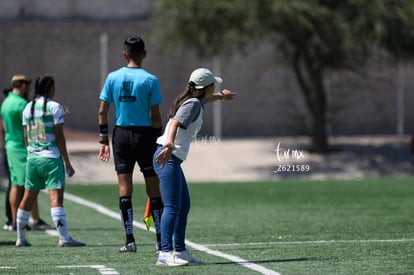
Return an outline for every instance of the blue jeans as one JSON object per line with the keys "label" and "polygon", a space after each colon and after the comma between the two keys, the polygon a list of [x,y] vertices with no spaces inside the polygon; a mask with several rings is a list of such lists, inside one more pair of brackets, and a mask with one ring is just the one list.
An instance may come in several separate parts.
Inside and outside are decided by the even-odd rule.
{"label": "blue jeans", "polygon": [[165,252],[173,251],[174,250],[180,252],[185,250],[185,237],[187,222],[190,206],[190,198],[187,183],[181,167],[182,160],[173,155],[167,163],[162,168],[156,162],[155,158],[161,151],[163,147],[159,146],[154,155],[153,165],[158,177],[160,181],[160,186],[164,208],[161,220],[161,250]]}

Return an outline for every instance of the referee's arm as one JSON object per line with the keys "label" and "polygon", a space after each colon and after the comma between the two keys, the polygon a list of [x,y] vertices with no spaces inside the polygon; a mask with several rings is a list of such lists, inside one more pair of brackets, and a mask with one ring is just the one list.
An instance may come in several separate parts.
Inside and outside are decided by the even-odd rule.
{"label": "referee's arm", "polygon": [[152,107],[151,105],[150,115],[151,113],[152,126],[153,128],[158,129],[162,128],[162,120],[159,108],[159,105],[153,105]]}
{"label": "referee's arm", "polygon": [[101,144],[99,153],[99,157],[102,161],[107,162],[109,161],[110,157],[108,130],[108,128],[107,117],[110,104],[106,102],[101,100],[99,109],[98,114],[98,120],[100,131],[100,138],[101,138],[100,142]]}
{"label": "referee's arm", "polygon": [[[108,119],[107,119],[109,107],[110,107],[110,103],[109,103],[102,100],[100,101],[100,105],[98,113],[98,123],[99,125],[103,125],[108,124]],[[101,136],[101,140],[108,140],[108,135],[104,136]]]}

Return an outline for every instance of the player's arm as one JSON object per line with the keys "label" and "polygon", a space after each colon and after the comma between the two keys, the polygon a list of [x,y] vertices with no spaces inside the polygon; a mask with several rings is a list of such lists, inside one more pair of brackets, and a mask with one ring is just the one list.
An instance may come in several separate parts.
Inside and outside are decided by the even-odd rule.
{"label": "player's arm", "polygon": [[25,126],[23,126],[24,138],[24,140],[26,148],[28,147],[28,142],[27,131],[27,127]]}
{"label": "player's arm", "polygon": [[163,150],[157,155],[156,160],[161,166],[165,165],[171,157],[172,153],[174,149],[174,144],[177,131],[180,126],[180,122],[176,120],[172,119],[168,128],[167,142],[163,145]]}
{"label": "player's arm", "polygon": [[213,102],[219,100],[231,100],[235,98],[233,97],[237,95],[237,94],[227,89],[223,89],[221,92],[212,94],[213,95],[208,96],[208,102]]}
{"label": "player's arm", "polygon": [[63,130],[63,123],[59,124],[55,124],[54,129],[55,130],[56,142],[59,149],[61,155],[65,164],[65,170],[67,174],[69,177],[73,176],[75,172],[74,169],[71,164],[67,150],[66,143],[66,141]]}
{"label": "player's arm", "polygon": [[108,117],[108,112],[110,105],[111,104],[102,100],[101,99],[98,114],[98,120],[100,131],[100,142],[101,144],[99,153],[99,157],[102,161],[107,162],[109,161],[110,157],[109,141],[108,124],[107,115]]}
{"label": "player's arm", "polygon": [[162,95],[161,97],[160,87],[158,79],[154,77],[151,82],[151,91],[149,95],[150,114],[152,125],[154,136],[157,137],[162,135],[162,118],[160,113],[160,109],[159,107],[162,101]]}
{"label": "player's arm", "polygon": [[162,120],[160,112],[159,105],[152,105],[150,109],[150,114],[152,122],[152,126],[154,130],[154,135],[159,136],[162,134]]}
{"label": "player's arm", "polygon": [[4,126],[3,121],[1,117],[0,119],[0,142],[1,146],[0,150],[3,152],[5,149],[5,128],[4,130],[5,124]]}
{"label": "player's arm", "polygon": [[[98,122],[101,129],[103,125],[108,125],[108,121],[107,118],[110,105],[110,103],[100,100],[100,105],[98,113]],[[108,131],[107,133],[108,127],[105,132],[100,131],[101,140],[106,141],[108,140]]]}

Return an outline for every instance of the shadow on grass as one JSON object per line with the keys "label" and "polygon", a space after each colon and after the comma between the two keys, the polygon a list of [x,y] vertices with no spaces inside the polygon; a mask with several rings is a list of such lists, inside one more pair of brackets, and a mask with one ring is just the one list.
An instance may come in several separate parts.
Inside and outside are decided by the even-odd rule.
{"label": "shadow on grass", "polygon": [[2,241],[1,243],[0,241],[0,246],[15,246],[16,242],[14,241]]}

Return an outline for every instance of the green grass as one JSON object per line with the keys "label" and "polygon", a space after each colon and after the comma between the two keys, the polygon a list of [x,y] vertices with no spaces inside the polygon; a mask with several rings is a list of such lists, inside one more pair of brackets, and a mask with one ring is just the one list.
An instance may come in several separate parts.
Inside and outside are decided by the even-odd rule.
{"label": "green grass", "polygon": [[[380,179],[341,181],[298,181],[292,180],[276,182],[190,184],[192,206],[188,222],[187,239],[215,250],[239,257],[283,274],[414,274],[414,178],[400,179]],[[33,246],[26,248],[14,248],[15,232],[1,232],[0,245],[0,266],[8,266],[14,269],[0,269],[0,274],[100,274],[98,269],[84,267],[60,268],[56,266],[85,265],[104,265],[122,274],[260,274],[226,259],[193,250],[193,254],[205,261],[206,265],[175,268],[158,268],[154,266],[157,255],[154,250],[154,234],[137,228],[135,234],[139,249],[138,253],[121,254],[116,251],[124,241],[123,232],[119,221],[101,214],[91,209],[66,200],[65,204],[70,233],[76,239],[86,242],[88,246],[84,248],[57,248],[57,239],[42,232],[28,232],[27,236]],[[100,204],[118,213],[117,185],[68,185],[67,192]],[[134,192],[134,206],[135,220],[141,221],[146,199],[143,185],[136,185]],[[42,215],[50,222],[47,196],[41,193],[39,201]],[[4,192],[0,192],[0,201],[4,201]],[[0,211],[4,213],[3,203]]]}

